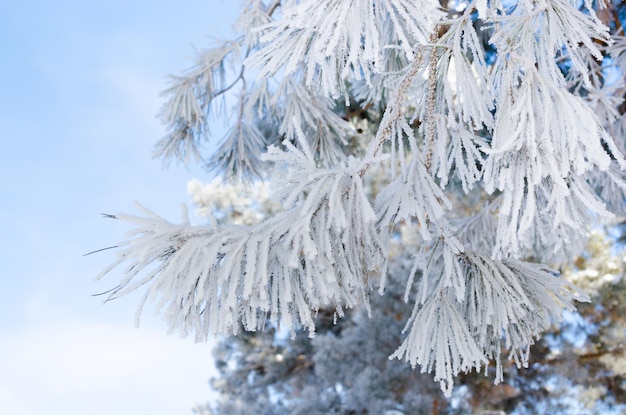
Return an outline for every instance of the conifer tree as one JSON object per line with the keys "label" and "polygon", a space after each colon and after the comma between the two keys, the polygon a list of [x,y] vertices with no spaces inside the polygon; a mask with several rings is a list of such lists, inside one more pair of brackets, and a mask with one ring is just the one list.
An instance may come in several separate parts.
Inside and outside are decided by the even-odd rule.
{"label": "conifer tree", "polygon": [[[473,371],[490,373],[496,384],[502,381],[507,360],[526,367],[531,345],[567,310],[574,310],[574,301],[590,301],[586,293],[559,275],[556,266],[580,254],[591,229],[624,213],[626,118],[623,104],[626,45],[620,19],[624,14],[623,4],[564,0],[474,1],[388,0],[245,0],[235,26],[240,36],[199,51],[194,67],[172,79],[161,114],[168,131],[155,148],[164,161],[202,162],[225,183],[238,183],[253,188],[267,182],[273,204],[242,221],[218,209],[206,226],[191,225],[185,212],[181,223],[172,223],[143,208],[141,216],[113,215],[136,226],[119,248],[116,260],[102,275],[119,268],[124,274],[111,299],[140,288],[145,291],[144,300],[156,301],[171,331],[203,341],[213,335],[243,336],[266,329],[295,334],[302,331],[313,337],[322,327],[320,316],[360,327],[399,307],[408,307],[387,355],[430,374],[449,398],[457,375]],[[210,138],[211,120],[229,115],[233,126],[212,155],[203,154],[200,146]],[[303,386],[302,378],[275,393],[311,394],[345,406],[346,394],[339,390],[321,395]],[[350,380],[368,390],[368,372],[394,369],[381,364],[365,367]],[[336,341],[337,353],[353,358],[354,344]],[[404,411],[413,404],[395,395],[396,407],[380,410]]]}

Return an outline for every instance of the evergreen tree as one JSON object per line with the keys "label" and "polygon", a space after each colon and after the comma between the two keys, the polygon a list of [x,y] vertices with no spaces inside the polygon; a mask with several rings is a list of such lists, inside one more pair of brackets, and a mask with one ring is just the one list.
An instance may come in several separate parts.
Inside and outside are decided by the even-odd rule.
{"label": "evergreen tree", "polygon": [[[230,113],[221,103],[235,101],[232,128],[205,165],[225,182],[270,185],[273,205],[256,196],[251,210],[236,203],[221,207],[203,206],[211,215],[208,226],[191,226],[185,213],[182,224],[173,224],[144,209],[145,216],[114,215],[137,226],[131,237],[119,245],[118,258],[103,274],[124,263],[124,277],[110,298],[144,287],[146,300],[157,301],[171,330],[205,341],[211,333],[239,337],[219,347],[225,375],[214,387],[238,399],[221,407],[221,413],[243,413],[252,402],[265,413],[384,413],[467,410],[467,399],[440,400],[422,376],[387,358],[405,361],[434,377],[446,397],[452,397],[454,378],[475,369],[500,384],[511,359],[519,367],[528,366],[529,350],[541,333],[561,319],[563,309],[574,311],[573,300],[589,301],[589,296],[554,270],[583,251],[590,230],[624,212],[626,121],[623,104],[626,40],[622,35],[623,5],[559,0],[490,1],[322,0],[247,1],[243,2],[236,27],[241,36],[199,52],[194,68],[173,79],[161,114],[169,132],[157,145],[157,154],[167,161],[205,160],[199,146],[209,137],[210,119]],[[316,338],[310,342],[295,334],[303,331]]]}

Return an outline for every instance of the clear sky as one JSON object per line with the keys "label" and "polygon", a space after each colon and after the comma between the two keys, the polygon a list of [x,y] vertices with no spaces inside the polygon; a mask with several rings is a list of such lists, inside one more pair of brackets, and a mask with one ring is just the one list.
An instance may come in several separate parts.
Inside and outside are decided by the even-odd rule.
{"label": "clear sky", "polygon": [[138,295],[102,305],[102,299],[90,295],[116,286],[119,271],[96,283],[93,277],[114,258],[112,251],[84,257],[85,253],[117,243],[128,228],[123,224],[101,218],[100,213],[134,213],[134,200],[173,220],[178,220],[181,203],[189,201],[185,183],[192,178],[204,178],[201,168],[175,166],[165,169],[151,157],[153,143],[163,135],[163,128],[155,117],[161,103],[158,93],[165,88],[165,76],[188,67],[193,48],[208,45],[208,36],[228,36],[236,2],[211,0],[149,1],[145,0],[4,2],[0,15],[0,144],[0,282],[0,414],[23,415],[60,415],[191,414],[191,405],[211,399],[208,382],[212,369],[211,346],[165,334],[164,324],[147,308],[139,330],[133,324]]}

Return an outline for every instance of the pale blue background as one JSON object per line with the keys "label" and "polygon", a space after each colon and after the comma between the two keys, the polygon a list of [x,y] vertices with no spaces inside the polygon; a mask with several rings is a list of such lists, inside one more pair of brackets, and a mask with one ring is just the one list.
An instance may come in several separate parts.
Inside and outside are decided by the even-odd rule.
{"label": "pale blue background", "polygon": [[151,157],[153,143],[164,134],[156,115],[161,103],[158,93],[165,88],[165,76],[188,67],[194,46],[207,46],[209,36],[228,36],[236,2],[188,0],[168,1],[62,1],[4,2],[0,11],[0,282],[0,414],[22,415],[161,414],[190,414],[193,403],[210,399],[207,382],[212,370],[211,346],[166,335],[164,326],[149,308],[138,331],[132,326],[137,296],[105,304],[90,295],[115,286],[119,272],[98,283],[92,279],[114,257],[111,252],[84,257],[84,253],[117,243],[128,226],[101,218],[100,213],[134,212],[135,199],[170,219],[178,220],[180,203],[189,201],[185,185],[190,178],[204,178],[201,168],[173,167],[165,169]]}

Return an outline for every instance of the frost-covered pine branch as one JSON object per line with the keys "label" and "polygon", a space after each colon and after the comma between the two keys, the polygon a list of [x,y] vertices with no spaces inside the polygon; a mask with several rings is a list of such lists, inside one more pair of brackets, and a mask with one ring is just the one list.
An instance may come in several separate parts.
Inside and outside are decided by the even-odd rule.
{"label": "frost-covered pine branch", "polygon": [[155,154],[167,162],[175,158],[179,161],[190,162],[190,156],[200,157],[198,145],[209,133],[209,118],[215,109],[215,100],[233,86],[227,84],[227,77],[228,61],[232,61],[232,66],[240,60],[241,48],[238,42],[232,41],[226,41],[216,47],[198,52],[195,66],[184,75],[172,77],[171,87],[162,93],[168,99],[162,108],[161,117],[167,129],[167,134],[157,143]]}
{"label": "frost-covered pine branch", "polygon": [[[160,307],[171,330],[203,340],[211,334],[236,334],[241,330],[259,330],[270,325],[315,332],[315,313],[330,308],[340,317],[346,308],[369,305],[369,292],[376,287],[384,295],[388,261],[402,249],[414,253],[410,272],[398,277],[407,283],[404,300],[414,305],[403,340],[392,355],[431,372],[448,395],[457,373],[480,368],[507,355],[522,367],[527,364],[529,346],[576,300],[586,300],[585,295],[559,277],[550,265],[569,260],[595,225],[624,211],[625,184],[626,112],[623,104],[626,42],[599,18],[592,3],[563,0],[521,0],[512,5],[482,0],[455,3],[395,0],[311,0],[270,2],[245,0],[235,27],[241,36],[200,53],[193,68],[173,81],[161,114],[168,133],[156,146],[160,157],[186,161],[192,154],[208,160],[207,168],[231,184],[253,187],[262,179],[271,185],[273,202],[282,205],[256,217],[240,206],[203,206],[206,212],[229,212],[205,226],[175,225],[147,211],[142,216],[114,215],[137,226],[121,245],[116,262],[102,274],[121,268],[124,275],[112,298],[140,288]],[[220,103],[234,102],[231,130],[209,159],[200,154],[200,144],[208,138],[213,115],[228,112]],[[234,218],[235,211],[247,212],[246,221]]]}
{"label": "frost-covered pine branch", "polygon": [[293,168],[290,185],[283,189],[282,199],[284,210],[272,218],[255,225],[191,226],[186,218],[181,225],[175,225],[146,210],[147,218],[117,214],[118,219],[132,222],[139,226],[130,236],[137,236],[120,245],[123,249],[113,267],[128,262],[127,276],[109,297],[117,297],[144,285],[149,285],[144,300],[153,299],[163,309],[172,331],[179,330],[182,334],[195,333],[197,339],[204,340],[210,333],[231,335],[237,333],[241,324],[246,330],[258,330],[264,328],[267,317],[270,323],[281,323],[293,331],[305,325],[313,336],[315,328],[313,314],[323,306],[333,305],[341,316],[343,308],[368,303],[369,273],[377,270],[385,260],[385,251],[376,229],[376,216],[365,195],[358,172],[360,166],[355,158],[350,158],[340,170],[317,169],[305,143],[303,152],[287,143],[288,153],[271,148],[265,158],[286,163]]}

